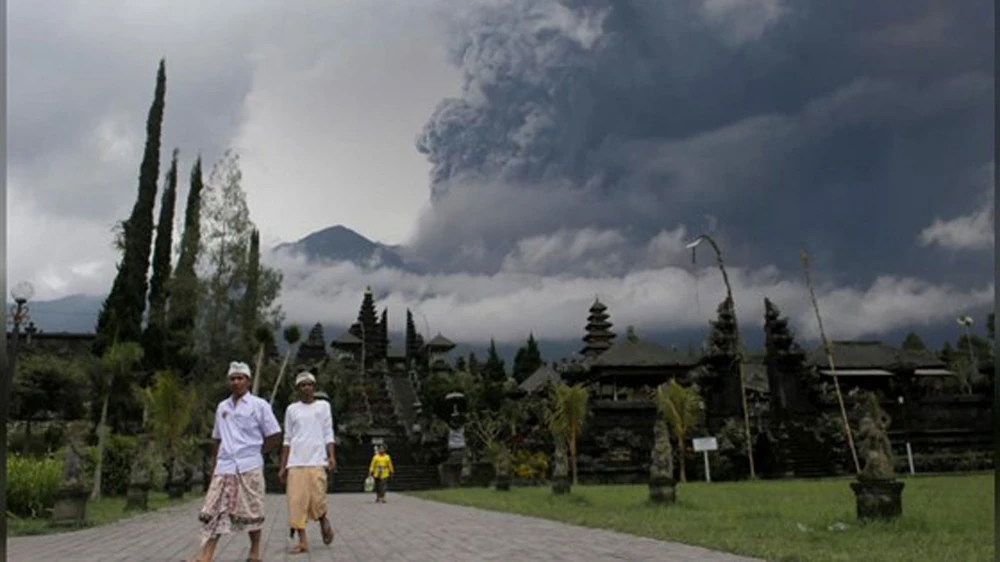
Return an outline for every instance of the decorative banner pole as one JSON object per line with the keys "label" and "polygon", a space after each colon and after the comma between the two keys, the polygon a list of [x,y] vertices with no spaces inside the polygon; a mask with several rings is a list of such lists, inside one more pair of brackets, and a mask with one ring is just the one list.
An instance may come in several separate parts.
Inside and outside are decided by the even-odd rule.
{"label": "decorative banner pole", "polygon": [[805,276],[824,349],[833,379],[841,413],[845,433],[850,449],[857,475],[861,472],[860,466],[852,435],[839,382],[839,378],[836,372],[832,350],[825,333],[817,301],[814,292],[810,274],[808,255],[805,250],[801,250],[801,261],[805,272]]}
{"label": "decorative banner pole", "polygon": [[735,303],[728,275],[725,269],[720,248],[710,235],[703,234],[685,247],[692,249],[692,260],[694,261],[696,246],[703,240],[708,242],[715,252],[718,266],[721,272],[727,293],[727,297],[732,307],[733,318],[736,341],[736,361],[738,365],[738,369],[741,391],[741,395],[747,444],[747,452],[749,464],[750,478],[756,478],[751,432],[750,428],[746,385],[743,366],[744,356],[741,334],[737,319]]}

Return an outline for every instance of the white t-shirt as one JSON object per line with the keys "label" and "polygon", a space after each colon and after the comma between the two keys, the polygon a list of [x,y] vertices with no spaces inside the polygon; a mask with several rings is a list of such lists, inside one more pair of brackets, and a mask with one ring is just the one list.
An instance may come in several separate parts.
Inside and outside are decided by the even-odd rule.
{"label": "white t-shirt", "polygon": [[326,445],[335,442],[331,411],[329,402],[322,400],[315,400],[311,403],[295,402],[286,409],[285,418],[284,446],[290,446],[287,467],[306,466],[325,466],[327,462]]}

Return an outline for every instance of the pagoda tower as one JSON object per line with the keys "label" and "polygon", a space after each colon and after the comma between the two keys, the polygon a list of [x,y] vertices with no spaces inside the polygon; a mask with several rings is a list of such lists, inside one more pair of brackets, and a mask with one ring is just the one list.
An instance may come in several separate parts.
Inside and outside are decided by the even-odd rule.
{"label": "pagoda tower", "polygon": [[615,334],[611,331],[612,323],[608,321],[607,307],[596,297],[594,303],[589,310],[585,335],[582,339],[586,343],[579,353],[587,357],[595,358],[611,347]]}

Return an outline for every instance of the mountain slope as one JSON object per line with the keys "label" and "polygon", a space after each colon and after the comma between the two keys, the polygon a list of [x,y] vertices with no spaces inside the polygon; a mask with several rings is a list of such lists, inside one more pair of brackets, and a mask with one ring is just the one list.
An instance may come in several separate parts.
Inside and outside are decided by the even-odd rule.
{"label": "mountain slope", "polygon": [[394,247],[375,242],[342,225],[336,225],[312,233],[295,242],[281,244],[275,247],[273,251],[281,251],[303,255],[309,262],[331,262],[348,261],[363,267],[371,267],[382,266],[400,269],[405,268],[405,262]]}

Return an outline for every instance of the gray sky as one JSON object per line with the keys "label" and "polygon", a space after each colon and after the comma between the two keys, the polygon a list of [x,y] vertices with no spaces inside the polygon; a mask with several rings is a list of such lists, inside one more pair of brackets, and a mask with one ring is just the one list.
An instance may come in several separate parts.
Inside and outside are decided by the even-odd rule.
{"label": "gray sky", "polygon": [[267,244],[293,240],[326,226],[343,223],[373,240],[409,245],[441,273],[422,276],[387,270],[367,272],[350,265],[322,267],[275,255],[287,276],[283,302],[292,322],[350,321],[368,283],[385,293],[398,328],[406,305],[421,311],[432,326],[460,340],[522,339],[529,329],[544,337],[577,337],[595,293],[611,305],[615,323],[660,331],[704,326],[721,297],[721,284],[706,252],[693,267],[683,243],[711,229],[726,249],[744,323],[760,323],[763,295],[775,301],[806,337],[814,325],[797,261],[802,246],[813,254],[826,323],[834,336],[853,337],[953,323],[956,313],[980,313],[993,303],[992,33],[989,1],[678,0],[674,2],[612,2],[605,0],[477,0],[464,3],[369,1],[66,3],[59,9],[23,0],[8,3],[9,281],[31,280],[40,299],[107,292],[114,271],[110,227],[127,216],[135,198],[144,132],[158,58],[168,60],[162,170],[173,147],[181,149],[180,211],[194,155],[202,153],[207,170],[227,146],[240,152],[251,213]]}

